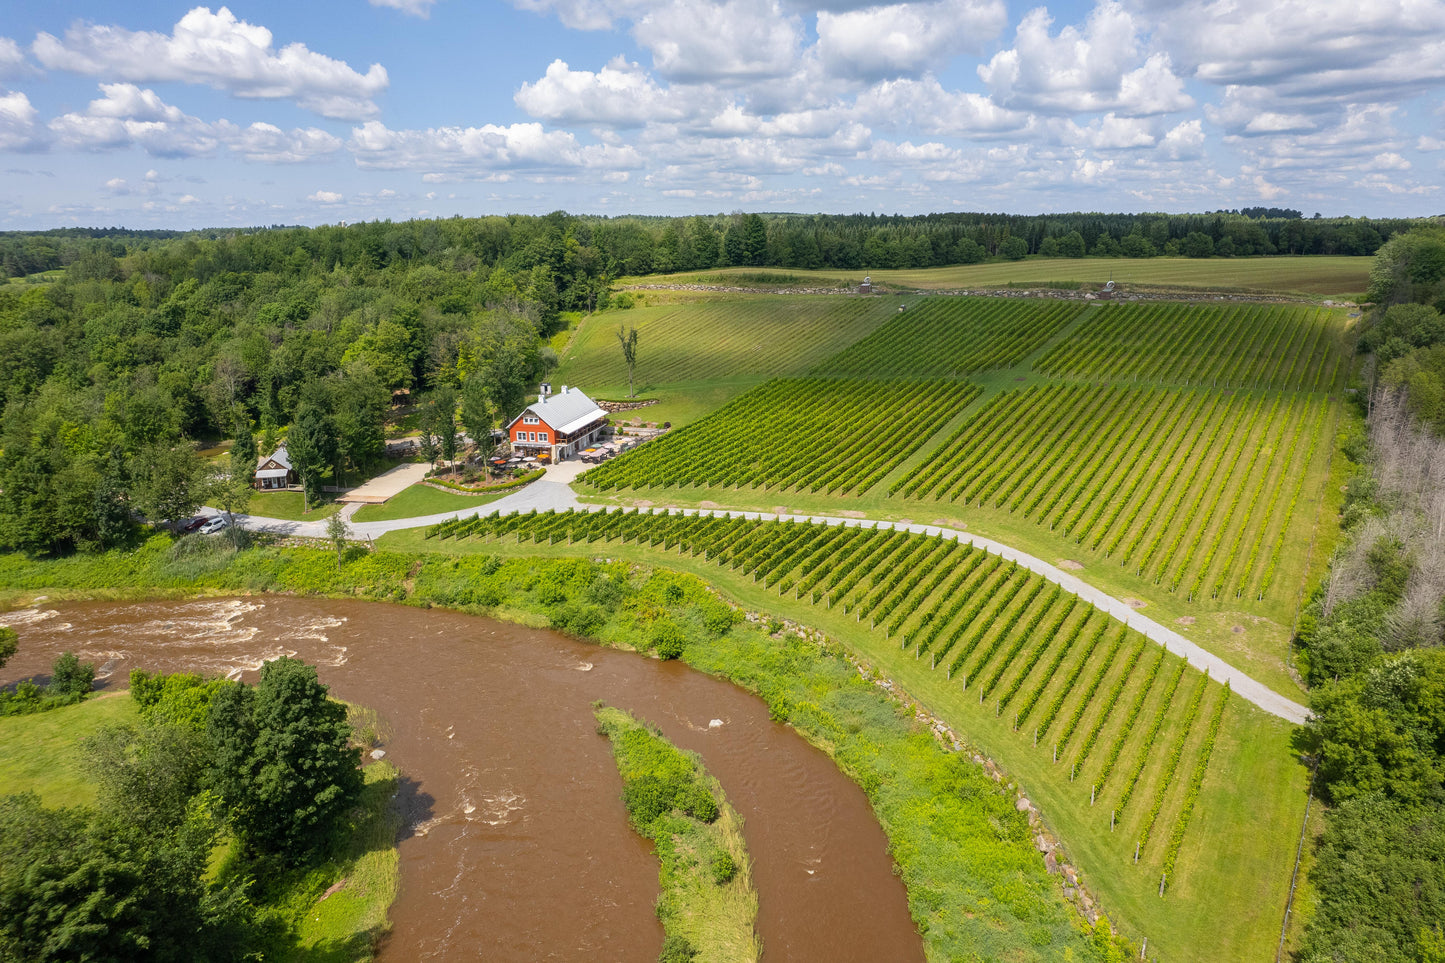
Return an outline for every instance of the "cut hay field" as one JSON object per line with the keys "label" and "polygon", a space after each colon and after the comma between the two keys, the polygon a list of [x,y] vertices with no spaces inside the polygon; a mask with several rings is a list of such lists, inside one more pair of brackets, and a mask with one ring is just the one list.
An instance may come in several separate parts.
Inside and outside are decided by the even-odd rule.
{"label": "cut hay field", "polygon": [[1185,258],[1041,258],[919,269],[861,269],[856,271],[732,268],[673,275],[660,275],[622,279],[621,286],[698,284],[764,286],[770,273],[782,278],[779,285],[827,287],[858,284],[866,274],[878,285],[899,291],[999,288],[1012,284],[1042,286],[1060,282],[1099,286],[1112,279],[1122,286],[1222,292],[1231,291],[1287,296],[1338,298],[1360,294],[1366,289],[1372,257],[1332,256],[1274,256],[1266,257],[1189,259]]}
{"label": "cut hay field", "polygon": [[1015,300],[994,298],[933,297],[909,305],[881,328],[819,364],[816,373],[857,377],[907,377],[958,376],[989,369],[1011,367],[1049,341],[1087,310],[1087,302],[1046,299]]}
{"label": "cut hay field", "polygon": [[594,398],[626,399],[629,378],[615,333],[624,325],[639,331],[635,385],[638,397],[659,397],[663,404],[646,412],[648,419],[686,423],[706,413],[696,400],[700,392],[712,408],[767,378],[801,373],[874,330],[898,310],[894,300],[831,297],[715,296],[711,299],[601,313],[585,319],[572,338],[559,368],[550,376],[553,382],[579,385]]}
{"label": "cut hay field", "polygon": [[414,549],[459,553],[593,555],[630,558],[696,573],[752,608],[820,627],[889,676],[1007,768],[1042,809],[1105,911],[1133,937],[1148,936],[1150,956],[1169,961],[1268,958],[1282,917],[1295,838],[1303,812],[1303,772],[1288,756],[1288,726],[1260,712],[1123,625],[1015,564],[954,540],[861,528],[696,516],[585,512],[483,517],[395,535]]}

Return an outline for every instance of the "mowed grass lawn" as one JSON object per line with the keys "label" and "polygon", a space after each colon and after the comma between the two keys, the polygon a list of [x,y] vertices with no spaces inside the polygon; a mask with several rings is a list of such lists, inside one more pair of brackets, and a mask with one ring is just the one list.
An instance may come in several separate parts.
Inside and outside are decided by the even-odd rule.
{"label": "mowed grass lawn", "polygon": [[127,692],[94,696],[79,704],[33,714],[0,718],[0,794],[36,792],[49,807],[88,805],[94,802],[97,789],[84,771],[83,739],[104,726],[135,723],[138,718],[137,708]]}
{"label": "mowed grass lawn", "polygon": [[283,491],[276,492],[256,492],[251,498],[246,511],[248,515],[291,521],[310,521],[323,520],[340,510],[340,504],[333,501],[324,501],[318,505],[313,505],[310,511],[306,512],[303,492]]}
{"label": "mowed grass lawn", "polygon": [[[823,286],[858,280],[868,273],[876,284],[892,288],[936,290],[1006,286],[1011,283],[1077,282],[1088,285],[1101,285],[1111,279],[1126,288],[1131,284],[1182,289],[1225,290],[1318,297],[1344,297],[1362,293],[1368,285],[1368,275],[1373,258],[1365,256],[1276,256],[1268,257],[1192,259],[1188,258],[1027,258],[1023,260],[917,269],[883,269],[851,272],[777,269],[792,284]],[[755,268],[724,268],[689,274],[665,275],[623,279],[620,284],[677,283],[726,283],[730,276],[739,276],[739,285],[765,272]]]}
{"label": "mowed grass lawn", "polygon": [[[1053,733],[1082,705],[1071,741],[1054,763],[1052,735],[1035,743],[1031,721],[1015,732],[1012,712],[997,713],[996,698],[1010,687],[1012,676],[1005,673],[989,699],[979,702],[980,676],[969,682],[900,647],[899,641],[838,605],[830,608],[754,582],[752,574],[694,556],[614,539],[592,543],[590,553],[690,572],[708,581],[746,608],[818,628],[886,675],[1000,764],[1042,810],[1044,821],[1063,840],[1068,856],[1113,922],[1134,938],[1148,937],[1150,954],[1167,961],[1269,960],[1284,912],[1295,845],[1303,815],[1306,774],[1290,751],[1291,726],[1231,696],[1165,896],[1157,895],[1169,837],[1203,747],[1205,729],[1223,697],[1223,687],[1209,682],[1186,739],[1187,708],[1203,677],[1188,670],[1170,699],[1164,698],[1180,662],[1168,655],[1147,688],[1148,671],[1162,650],[1148,642],[1128,675],[1125,656],[1140,640],[1131,633],[1090,697],[1087,689],[1119,625],[1078,606],[1054,637],[1061,640],[1087,617],[1089,632],[1105,623],[1107,635],[1086,662],[1083,633],[1045,681],[1053,658],[1038,659],[1028,670],[1020,694],[1043,684],[1032,720],[1061,693],[1066,693]],[[576,556],[577,545],[518,543],[515,538],[425,539],[421,529],[384,535],[381,546],[398,550],[513,555]],[[1159,792],[1172,748],[1182,739],[1184,747],[1137,866],[1133,847]],[[1141,760],[1147,760],[1130,800],[1112,829],[1110,816]],[[1106,785],[1091,806],[1091,788],[1116,742],[1121,747]],[[1090,731],[1098,727],[1092,750],[1071,781],[1072,760]],[[1110,710],[1108,697],[1121,679],[1120,696]],[[1131,722],[1129,709],[1143,693],[1141,707]],[[977,648],[988,649],[994,635],[982,637]],[[1144,744],[1150,730],[1156,734],[1151,747]]]}
{"label": "mowed grass lawn", "polygon": [[480,507],[518,490],[514,489],[493,493],[474,495],[444,491],[422,483],[418,483],[408,487],[384,503],[363,505],[352,517],[355,522],[386,521],[405,518],[420,517]]}

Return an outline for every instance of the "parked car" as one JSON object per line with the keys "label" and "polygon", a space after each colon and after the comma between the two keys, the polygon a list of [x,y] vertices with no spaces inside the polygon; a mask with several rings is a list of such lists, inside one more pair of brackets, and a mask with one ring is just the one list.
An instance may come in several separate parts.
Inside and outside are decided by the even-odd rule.
{"label": "parked car", "polygon": [[205,524],[209,516],[201,515],[193,518],[184,523],[180,529],[182,533],[188,533],[193,532]]}
{"label": "parked car", "polygon": [[229,527],[229,521],[223,516],[218,515],[211,518],[204,523],[198,530],[199,534],[206,535],[217,533]]}

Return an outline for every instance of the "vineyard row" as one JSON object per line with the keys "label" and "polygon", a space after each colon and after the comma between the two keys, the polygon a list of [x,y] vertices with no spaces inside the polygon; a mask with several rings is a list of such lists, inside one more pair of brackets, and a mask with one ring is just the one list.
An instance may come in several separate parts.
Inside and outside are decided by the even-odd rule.
{"label": "vineyard row", "polygon": [[[977,694],[979,706],[1064,766],[1092,804],[1105,802],[1111,827],[1123,816],[1144,852],[1161,817],[1169,828],[1161,859],[1176,860],[1218,726],[1198,738],[1195,723],[1206,701],[1221,705],[1227,691],[1092,606],[1013,562],[954,539],[883,529],[681,513],[653,513],[631,510],[474,516],[445,522],[428,530],[428,538],[590,546],[633,544],[702,559],[736,572],[780,596],[850,613],[855,623],[912,653],[965,692]],[[1174,696],[1188,676],[1190,697],[1182,707]],[[1180,786],[1180,772],[1189,773],[1187,786]]]}
{"label": "vineyard row", "polygon": [[670,433],[619,458],[586,472],[581,479],[602,490],[699,486],[748,487],[844,494],[865,492],[917,450],[938,428],[981,394],[981,388],[960,381],[877,382],[821,379],[775,380],[753,389],[708,417]]}
{"label": "vineyard row", "polygon": [[1308,486],[1327,441],[1332,405],[1323,396],[1277,392],[1238,392],[1076,384],[1039,386],[996,396],[889,492],[898,497],[951,502],[1024,518],[1187,598],[1233,596],[1264,598],[1276,582],[1289,531],[1319,489]]}

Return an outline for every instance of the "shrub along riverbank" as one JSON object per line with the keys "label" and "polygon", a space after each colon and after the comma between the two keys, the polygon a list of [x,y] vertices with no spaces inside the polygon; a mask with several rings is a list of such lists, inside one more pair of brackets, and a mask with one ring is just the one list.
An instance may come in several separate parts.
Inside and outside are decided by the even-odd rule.
{"label": "shrub along riverbank", "polygon": [[[309,769],[305,786],[288,780],[286,754],[269,747],[257,786],[224,765],[224,759],[245,749],[245,739],[222,732],[210,705],[217,691],[228,688],[231,705],[252,687],[191,676],[150,677],[137,672],[130,692],[0,721],[0,783],[10,795],[0,796],[0,960],[112,959],[329,961],[351,963],[372,960],[375,936],[386,928],[386,912],[397,892],[397,769],[384,762],[345,774],[354,791],[336,803],[320,822],[295,823],[309,792],[320,792],[315,757],[325,752],[313,727],[291,721],[285,741],[307,746]],[[281,659],[289,709],[307,701],[300,693],[311,667]],[[352,731],[341,719],[346,709],[327,700],[311,674],[311,689],[339,742]],[[283,850],[267,846],[260,831],[236,815],[241,810],[260,812],[270,807],[265,831],[286,838]],[[339,748],[332,754],[354,766],[355,749]],[[267,713],[265,690],[251,700]],[[237,807],[227,803],[237,790],[245,797]]]}
{"label": "shrub along riverbank", "polygon": [[754,932],[759,899],[751,881],[751,868],[742,833],[742,819],[728,803],[717,780],[705,771],[698,756],[678,749],[657,731],[621,709],[600,705],[595,710],[600,732],[610,740],[623,786],[622,798],[634,830],[652,841],[661,865],[659,880],[662,892],[656,907],[666,935],[658,963],[746,963],[760,958],[761,945]]}
{"label": "shrub along riverbank", "polygon": [[1123,960],[1138,952],[1112,934],[1106,919],[1091,928],[1069,905],[1035,849],[1027,814],[1015,808],[1015,798],[965,755],[945,749],[926,725],[852,666],[837,647],[797,633],[775,633],[747,622],[699,578],[640,565],[580,559],[510,558],[351,551],[340,570],[331,551],[259,547],[236,552],[217,542],[203,550],[178,551],[167,536],[156,536],[135,552],[46,561],[0,556],[0,604],[19,605],[42,593],[53,599],[276,591],[339,595],[445,606],[558,629],[607,644],[681,656],[696,669],[726,678],[763,697],[775,717],[788,722],[827,753],[865,790],[886,833],[930,959]]}

